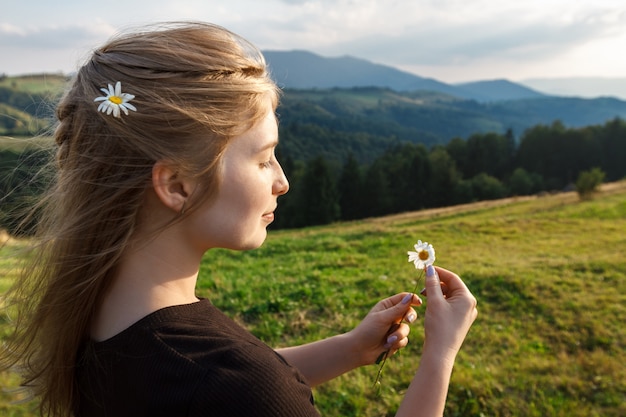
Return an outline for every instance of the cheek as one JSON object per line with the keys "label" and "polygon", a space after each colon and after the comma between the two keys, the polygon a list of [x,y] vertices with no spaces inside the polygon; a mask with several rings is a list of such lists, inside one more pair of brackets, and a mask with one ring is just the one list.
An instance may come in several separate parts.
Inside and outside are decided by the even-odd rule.
{"label": "cheek", "polygon": [[222,196],[224,203],[233,211],[242,212],[266,209],[262,206],[267,202],[267,185],[260,181],[258,177],[248,176],[250,177],[240,177],[235,180],[224,184]]}

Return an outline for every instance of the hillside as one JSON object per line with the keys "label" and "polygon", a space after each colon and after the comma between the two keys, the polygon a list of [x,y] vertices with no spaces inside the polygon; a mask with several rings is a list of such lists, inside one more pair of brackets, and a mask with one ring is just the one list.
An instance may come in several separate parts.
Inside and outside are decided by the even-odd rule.
{"label": "hillside", "polygon": [[514,83],[503,79],[498,80],[490,80],[456,84],[456,86],[473,95],[478,101],[487,102],[502,101],[535,98],[542,98],[548,96],[519,84]]}
{"label": "hillside", "polygon": [[48,127],[53,113],[54,102],[61,92],[67,80],[66,76],[55,74],[33,74],[19,77],[12,77],[0,76],[0,136],[31,136],[40,134]]}
{"label": "hillside", "polygon": [[[296,74],[310,74],[308,88],[285,88],[282,103],[279,109],[283,153],[296,160],[307,160],[319,154],[340,160],[352,152],[362,163],[371,161],[391,146],[400,142],[423,143],[428,146],[447,143],[455,137],[465,139],[476,133],[493,132],[503,134],[510,130],[518,138],[529,128],[539,124],[549,124],[559,119],[566,127],[578,127],[600,124],[617,117],[626,119],[626,101],[609,98],[588,99],[545,96],[505,80],[466,84],[454,87],[382,66],[347,57],[332,60],[301,52],[304,58],[295,62],[315,71],[300,73],[301,68],[279,67],[277,63],[291,55],[269,53],[267,59],[273,59],[274,74],[287,74],[293,81]],[[41,74],[21,77],[6,77],[0,81],[0,136],[29,136],[39,134],[45,130],[51,120],[53,105],[66,79],[59,75]],[[373,79],[388,81],[388,87],[346,87],[351,83],[366,83]],[[474,97],[481,96],[482,100],[465,98],[464,94]],[[344,87],[324,88],[344,82]],[[402,88],[418,88],[409,91]],[[329,73],[337,76],[328,78]]]}
{"label": "hillside", "polygon": [[494,132],[504,134],[509,128],[518,138],[528,129],[539,124],[549,125],[558,119],[567,127],[580,127],[604,123],[617,117],[626,119],[626,102],[608,98],[590,99],[551,97],[544,97],[484,103],[456,98],[441,93],[423,92],[399,92],[389,89],[363,87],[350,89],[306,90],[286,90],[279,111],[284,152],[296,159],[307,159],[314,155],[323,154],[331,159],[351,152],[363,161],[368,161],[398,141],[428,144],[444,144],[456,137],[465,139],[475,133]]}
{"label": "hillside", "polygon": [[[462,348],[452,378],[445,415],[469,417],[492,416],[523,417],[543,416],[574,417],[616,417],[626,415],[626,326],[626,262],[622,252],[626,222],[626,182],[606,184],[594,200],[581,202],[574,193],[494,201],[297,230],[271,232],[262,249],[242,252],[215,250],[206,254],[201,267],[197,295],[210,298],[213,303],[272,346],[280,347],[303,343],[351,330],[378,299],[402,291],[411,291],[419,275],[407,261],[406,252],[418,238],[434,244],[439,265],[459,273],[478,300],[479,315]],[[379,394],[371,387],[378,367],[363,367],[315,389],[316,405],[325,417],[367,417],[392,415],[419,361],[423,339],[423,308],[418,308],[419,318],[412,328],[408,347],[387,361]],[[12,241],[0,249],[0,294],[9,286],[21,241]],[[35,417],[26,404],[10,404],[11,392],[0,389],[0,414],[15,417]],[[0,373],[0,386],[9,387],[18,382],[14,376]],[[0,317],[0,340],[6,335],[7,322]]]}

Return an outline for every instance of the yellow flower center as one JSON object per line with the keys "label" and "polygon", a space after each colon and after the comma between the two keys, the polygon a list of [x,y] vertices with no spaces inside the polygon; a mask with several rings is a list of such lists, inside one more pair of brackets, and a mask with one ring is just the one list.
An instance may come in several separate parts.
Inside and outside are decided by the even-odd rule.
{"label": "yellow flower center", "polygon": [[428,260],[429,256],[429,253],[427,251],[423,250],[421,250],[418,254],[419,259],[423,261],[424,261]]}
{"label": "yellow flower center", "polygon": [[115,104],[119,105],[123,103],[123,99],[121,97],[117,96],[110,96],[109,99],[109,101]]}

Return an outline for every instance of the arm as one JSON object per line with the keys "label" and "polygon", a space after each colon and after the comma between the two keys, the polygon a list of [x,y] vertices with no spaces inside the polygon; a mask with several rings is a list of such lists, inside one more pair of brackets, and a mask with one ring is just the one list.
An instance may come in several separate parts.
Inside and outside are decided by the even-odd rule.
{"label": "arm", "polygon": [[425,317],[425,340],[423,352],[419,367],[408,389],[397,413],[396,417],[442,416],[444,410],[450,378],[456,356],[468,331],[477,314],[475,299],[458,276],[441,268],[428,267],[426,278],[426,288],[428,299]]}
{"label": "arm", "polygon": [[298,368],[307,379],[311,386],[315,386],[334,378],[344,373],[361,366],[374,363],[381,353],[390,348],[390,355],[408,343],[409,326],[405,323],[401,323],[394,331],[389,334],[390,327],[413,314],[412,318],[416,317],[412,305],[421,305],[421,300],[415,294],[400,293],[379,302],[356,328],[349,332],[322,340],[299,346],[277,349],[278,353],[282,355],[289,363]]}

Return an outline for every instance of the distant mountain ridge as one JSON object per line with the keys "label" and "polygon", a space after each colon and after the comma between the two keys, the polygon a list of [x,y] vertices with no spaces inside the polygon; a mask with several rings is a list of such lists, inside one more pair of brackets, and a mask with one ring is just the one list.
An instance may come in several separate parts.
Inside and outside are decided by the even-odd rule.
{"label": "distant mountain ridge", "polygon": [[528,79],[520,81],[523,85],[531,88],[540,90],[547,94],[563,96],[587,98],[610,97],[626,100],[626,77],[560,77],[558,78],[540,78]]}
{"label": "distant mountain ridge", "polygon": [[263,51],[274,79],[281,87],[295,89],[373,87],[389,88],[398,92],[427,91],[446,94],[454,97],[485,102],[545,97],[545,95],[522,85],[505,80],[482,81],[452,85],[430,78],[423,77],[388,66],[349,56],[327,58],[304,50],[284,51],[270,51]]}
{"label": "distant mountain ridge", "polygon": [[457,84],[455,86],[473,95],[474,99],[478,101],[503,101],[525,99],[531,99],[547,97],[547,95],[534,90],[522,85],[503,79],[489,80]]}

